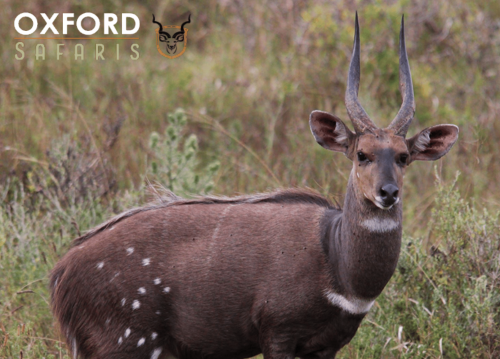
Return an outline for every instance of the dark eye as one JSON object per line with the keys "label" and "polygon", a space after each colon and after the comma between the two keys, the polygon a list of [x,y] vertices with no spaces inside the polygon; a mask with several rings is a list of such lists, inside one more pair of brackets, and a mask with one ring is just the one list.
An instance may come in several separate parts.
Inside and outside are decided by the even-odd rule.
{"label": "dark eye", "polygon": [[404,165],[408,164],[407,163],[407,161],[409,157],[407,154],[401,154],[399,158],[399,162]]}
{"label": "dark eye", "polygon": [[357,153],[358,159],[359,162],[363,162],[368,161],[368,159],[364,153],[363,152],[359,152]]}

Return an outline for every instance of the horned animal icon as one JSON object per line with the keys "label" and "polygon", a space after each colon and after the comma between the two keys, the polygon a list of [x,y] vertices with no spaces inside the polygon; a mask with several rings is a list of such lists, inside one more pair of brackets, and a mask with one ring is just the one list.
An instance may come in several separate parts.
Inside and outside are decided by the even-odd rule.
{"label": "horned animal icon", "polygon": [[408,139],[406,134],[415,113],[415,101],[404,36],[404,17],[401,23],[399,46],[399,69],[402,106],[394,119],[387,128],[377,128],[358,101],[360,74],[360,43],[358,17],[356,13],[353,50],[348,73],[345,103],[354,131],[335,115],[314,110],[309,117],[310,128],[317,142],[326,149],[343,153],[353,162],[342,210],[312,190],[288,189],[269,193],[231,197],[208,196],[185,200],[169,192],[155,202],[126,211],[89,231],[75,240],[73,246],[54,267],[50,276],[51,302],[53,312],[75,358],[220,359],[244,359],[263,353],[265,359],[330,359],[353,338],[362,320],[372,307],[395,271],[401,248],[403,175],[408,166],[415,160],[435,160],[445,155],[458,138],[458,127],[447,124],[428,127]]}
{"label": "horned animal icon", "polygon": [[189,13],[188,21],[184,22],[181,26],[181,30],[171,35],[166,31],[164,31],[161,23],[155,20],[155,17],[153,13],[153,23],[159,24],[159,40],[166,43],[166,50],[168,54],[172,55],[176,54],[177,50],[177,42],[184,42],[185,32],[184,26],[190,22],[190,15]]}

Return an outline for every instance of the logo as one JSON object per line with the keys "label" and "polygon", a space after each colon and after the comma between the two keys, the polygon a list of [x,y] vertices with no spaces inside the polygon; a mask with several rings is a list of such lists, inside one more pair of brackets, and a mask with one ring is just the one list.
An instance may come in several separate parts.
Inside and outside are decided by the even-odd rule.
{"label": "logo", "polygon": [[[54,12],[50,17],[45,13],[39,14],[45,22],[43,29],[38,34],[40,18],[31,13],[25,12],[16,16],[14,23],[14,28],[19,35],[13,38],[17,41],[15,46],[17,52],[14,56],[16,60],[27,60],[31,55],[37,61],[45,61],[47,49],[47,57],[52,57],[58,60],[64,56],[72,58],[76,61],[80,61],[92,58],[97,61],[101,61],[114,59],[119,60],[127,55],[127,50],[123,53],[122,44],[99,41],[95,43],[85,44],[85,40],[139,40],[139,37],[128,37],[137,33],[140,27],[140,21],[137,15],[130,13],[121,13],[121,33],[119,23],[119,15],[112,13],[105,13],[100,17],[93,13],[87,12],[80,15],[76,18],[74,13],[62,13],[62,25],[60,22],[58,28],[54,22],[60,14]],[[130,60],[139,60],[139,44],[133,42],[130,46]],[[53,45],[46,46],[46,40],[82,40],[75,44],[68,41],[56,44],[55,49]],[[32,42],[32,40],[38,40],[38,44],[31,46],[29,50],[24,48],[24,41]],[[130,22],[134,22],[134,27],[130,29]],[[103,31],[104,35],[97,35],[98,31]]]}
{"label": "logo", "polygon": [[180,26],[170,25],[164,26],[159,22],[155,20],[155,17],[153,13],[153,23],[157,23],[160,28],[155,30],[156,34],[156,42],[157,48],[160,54],[165,57],[172,59],[176,58],[182,55],[185,51],[187,47],[187,34],[188,30],[183,27],[190,22],[190,13],[187,21]]}

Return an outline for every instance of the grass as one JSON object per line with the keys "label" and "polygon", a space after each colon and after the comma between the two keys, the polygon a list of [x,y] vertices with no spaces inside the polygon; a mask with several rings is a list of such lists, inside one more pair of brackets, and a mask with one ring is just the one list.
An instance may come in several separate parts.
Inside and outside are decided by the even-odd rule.
{"label": "grass", "polygon": [[[342,203],[351,163],[342,156],[328,153],[314,142],[306,121],[314,108],[331,112],[347,120],[343,102],[347,69],[352,43],[354,9],[349,1],[293,1],[281,3],[264,0],[248,3],[207,0],[163,2],[71,1],[57,8],[38,1],[23,3],[4,0],[0,36],[2,63],[0,74],[0,270],[5,273],[0,280],[0,357],[62,357],[69,355],[52,318],[48,305],[47,274],[77,235],[117,212],[147,200],[143,190],[145,177],[173,186],[176,191],[203,192],[207,190],[224,195],[258,192],[278,187],[309,186]],[[409,135],[437,123],[452,123],[460,126],[460,139],[449,154],[434,164],[413,163],[405,178],[404,211],[404,245],[397,272],[353,340],[338,356],[344,358],[499,358],[500,309],[499,289],[500,231],[498,224],[500,177],[500,89],[497,84],[500,49],[498,30],[500,7],[497,1],[456,0],[452,2],[400,1],[358,3],[362,44],[360,101],[378,125],[387,125],[400,106],[396,45],[400,16],[405,13],[407,43],[418,110]],[[35,13],[132,12],[141,18],[139,61],[129,59],[131,40],[118,40],[122,49],[120,62],[115,60],[112,46],[105,50],[106,61],[97,62],[91,58],[97,41],[85,41],[86,61],[75,61],[73,55],[76,40],[46,40],[46,61],[36,61],[33,55],[37,41],[25,41],[26,60],[15,60],[15,32],[11,21],[23,11]],[[180,24],[191,13],[188,50],[180,59],[168,60],[156,53],[151,12],[166,24]],[[161,148],[152,147],[152,132],[165,143],[171,123],[167,115],[183,107],[187,122],[176,133],[181,144],[170,161]],[[188,169],[176,185],[156,170],[171,169],[172,165]],[[54,60],[57,43],[66,43],[62,59]]]}

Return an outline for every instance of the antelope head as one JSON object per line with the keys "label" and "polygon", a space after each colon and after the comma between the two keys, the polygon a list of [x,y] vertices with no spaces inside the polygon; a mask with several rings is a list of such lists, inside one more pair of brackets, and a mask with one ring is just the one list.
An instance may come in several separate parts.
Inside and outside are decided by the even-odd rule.
{"label": "antelope head", "polygon": [[310,127],[317,142],[326,149],[344,153],[353,163],[351,178],[357,199],[384,210],[390,209],[400,201],[405,170],[410,163],[416,160],[437,160],[448,152],[458,138],[458,126],[447,124],[429,127],[407,140],[406,135],[415,112],[415,102],[412,81],[405,43],[404,28],[404,17],[402,17],[399,41],[399,66],[400,88],[402,96],[402,106],[394,119],[387,128],[378,128],[368,116],[358,100],[358,93],[360,78],[360,46],[358,16],[356,12],[353,52],[350,63],[345,98],[346,109],[354,128],[354,133],[337,116],[321,111],[313,111],[310,116]]}
{"label": "antelope head", "polygon": [[177,42],[183,42],[185,37],[185,31],[184,26],[190,22],[190,15],[189,13],[188,21],[184,22],[181,27],[181,30],[171,35],[167,32],[163,30],[163,27],[161,23],[156,21],[153,13],[153,22],[159,25],[159,40],[166,43],[166,50],[168,54],[175,54],[177,51]]}

